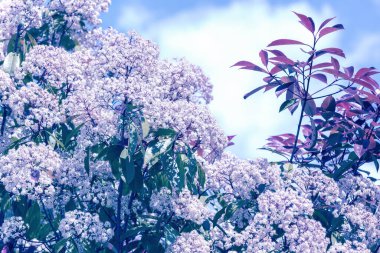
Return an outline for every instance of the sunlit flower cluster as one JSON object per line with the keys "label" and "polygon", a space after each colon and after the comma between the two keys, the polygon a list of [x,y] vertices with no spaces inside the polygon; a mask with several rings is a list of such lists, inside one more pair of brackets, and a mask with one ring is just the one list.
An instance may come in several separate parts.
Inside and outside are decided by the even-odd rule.
{"label": "sunlit flower cluster", "polygon": [[42,144],[38,145],[34,144],[28,144],[20,147],[16,150],[14,149],[10,150],[8,154],[0,157],[0,168],[1,182],[7,191],[11,192],[16,195],[26,195],[32,199],[38,199],[44,196],[52,196],[55,192],[55,188],[52,183],[55,175],[62,165],[62,161],[58,154],[49,146]]}
{"label": "sunlit flower cluster", "polygon": [[101,222],[99,218],[98,214],[94,214],[78,211],[72,211],[66,212],[64,220],[63,218],[59,225],[59,230],[64,238],[69,238],[73,236],[77,238],[78,237],[83,240],[95,241],[104,243],[111,239],[113,235],[113,231],[110,228],[110,224]]}
{"label": "sunlit flower cluster", "polygon": [[210,251],[210,243],[204,239],[201,235],[194,231],[193,231],[189,233],[182,233],[170,247],[168,252],[175,253],[209,253]]}

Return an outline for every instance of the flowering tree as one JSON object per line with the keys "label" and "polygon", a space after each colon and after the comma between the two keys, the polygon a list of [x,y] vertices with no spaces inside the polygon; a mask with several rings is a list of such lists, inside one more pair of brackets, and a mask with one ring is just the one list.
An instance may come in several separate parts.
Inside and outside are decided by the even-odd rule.
{"label": "flowering tree", "polygon": [[226,137],[208,111],[207,105],[211,100],[212,86],[200,68],[189,63],[185,59],[161,60],[156,45],[133,32],[126,35],[115,30],[98,28],[100,12],[107,10],[110,0],[77,1],[43,0],[3,0],[0,4],[0,27],[3,52],[0,74],[1,132],[0,178],[0,246],[4,252],[248,252],[375,252],[379,246],[379,213],[376,208],[380,200],[379,188],[370,180],[349,174],[335,181],[318,170],[292,170],[274,166],[264,160],[250,161],[242,160],[224,151],[232,137]]}

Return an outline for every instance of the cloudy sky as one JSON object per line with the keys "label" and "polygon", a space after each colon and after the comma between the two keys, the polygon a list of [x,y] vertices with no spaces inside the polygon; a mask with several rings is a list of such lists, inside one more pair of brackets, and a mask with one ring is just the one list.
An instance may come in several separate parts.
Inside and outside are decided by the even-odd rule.
{"label": "cloudy sky", "polygon": [[[186,57],[189,61],[202,67],[214,85],[214,100],[211,105],[211,109],[221,126],[228,135],[237,135],[234,146],[229,150],[244,158],[264,157],[276,159],[274,155],[257,149],[264,145],[269,136],[281,133],[295,131],[296,118],[291,116],[288,112],[277,113],[282,100],[276,100],[273,93],[257,94],[245,101],[242,97],[245,93],[262,84],[262,75],[255,73],[228,67],[241,59],[259,63],[258,52],[274,39],[285,38],[308,40],[310,36],[297,21],[296,17],[291,11],[300,12],[312,17],[317,24],[327,18],[337,16],[335,23],[342,23],[347,29],[331,36],[323,42],[326,46],[341,47],[346,53],[347,59],[342,65],[373,66],[380,68],[380,0],[342,0],[338,1],[314,0],[208,0],[113,0],[110,11],[103,16],[105,27],[111,26],[123,31],[134,30],[157,43],[160,47],[162,58]],[[292,55],[300,54],[297,50]]]}

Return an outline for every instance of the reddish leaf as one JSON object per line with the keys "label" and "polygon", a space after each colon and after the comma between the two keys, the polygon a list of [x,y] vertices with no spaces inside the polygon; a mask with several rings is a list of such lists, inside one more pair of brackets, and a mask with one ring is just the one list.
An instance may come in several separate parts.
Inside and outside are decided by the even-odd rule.
{"label": "reddish leaf", "polygon": [[375,89],[372,85],[372,84],[369,83],[359,79],[354,78],[352,81],[363,86],[363,87],[367,88],[371,91],[375,91]]}
{"label": "reddish leaf", "polygon": [[373,68],[362,68],[355,74],[355,78],[360,78],[364,76],[369,72],[373,70]]}
{"label": "reddish leaf", "polygon": [[263,80],[264,82],[269,83],[273,80],[275,79],[271,76],[266,76],[268,77],[264,77]]}
{"label": "reddish leaf", "polygon": [[278,39],[280,40],[276,40],[272,42],[267,46],[269,47],[273,46],[290,45],[307,45],[304,43],[296,40],[284,39]]}
{"label": "reddish leaf", "polygon": [[296,64],[295,63],[295,62],[288,58],[283,56],[277,56],[275,57],[271,57],[270,60],[271,60],[287,64],[292,65]]}
{"label": "reddish leaf", "polygon": [[270,74],[274,75],[283,70],[282,68],[281,68],[277,65],[275,66],[270,70]]}
{"label": "reddish leaf", "polygon": [[297,109],[299,105],[299,101],[296,101],[298,102],[293,105],[289,107],[288,108],[288,109],[292,115],[293,115],[293,114]]}
{"label": "reddish leaf", "polygon": [[254,64],[250,62],[246,61],[240,61],[238,62],[231,66],[232,67],[239,66],[242,68],[240,69],[245,69],[267,73],[265,70]]}
{"label": "reddish leaf", "polygon": [[278,50],[266,50],[268,51],[275,55],[276,56],[286,56],[282,51]]}
{"label": "reddish leaf", "polygon": [[338,60],[333,57],[331,57],[331,63],[335,70],[338,71],[340,70],[340,64]]}
{"label": "reddish leaf", "polygon": [[[322,69],[319,71],[323,72],[328,73],[335,76],[336,77],[340,77],[344,79],[351,79],[348,77],[343,73],[339,71],[337,71],[334,69]],[[337,84],[338,86],[340,85],[338,84]],[[344,86],[339,86],[342,87]]]}
{"label": "reddish leaf", "polygon": [[332,27],[327,27],[322,29],[319,34],[319,38],[320,38],[330,33],[340,30],[344,29],[343,25],[339,24],[337,25],[336,25]]}
{"label": "reddish leaf", "polygon": [[366,81],[366,82],[371,84],[374,88],[379,88],[379,84],[373,79],[370,77],[369,78],[366,74],[366,76],[361,78],[362,80]]}
{"label": "reddish leaf", "polygon": [[300,14],[296,12],[293,11],[293,13],[295,13],[298,17],[300,19],[300,23],[304,26],[312,33],[314,33],[315,29],[315,25],[314,22],[311,18],[306,16],[307,15]]}
{"label": "reddish leaf", "polygon": [[380,99],[375,95],[369,92],[362,90],[359,89],[356,91],[367,96],[367,101],[368,99],[370,103],[371,102],[380,103]]}
{"label": "reddish leaf", "polygon": [[327,83],[327,77],[323,74],[319,74],[319,73],[317,74],[313,74],[310,76],[322,82]]}
{"label": "reddish leaf", "polygon": [[321,23],[321,24],[318,30],[319,31],[326,25],[331,21],[336,18],[334,17],[327,19]]}
{"label": "reddish leaf", "polygon": [[354,151],[355,153],[359,158],[362,157],[362,156],[365,152],[365,150],[362,145],[358,144],[354,144]]}
{"label": "reddish leaf", "polygon": [[264,66],[267,66],[268,64],[268,53],[266,51],[262,50],[261,50],[259,54],[259,55]]}
{"label": "reddish leaf", "polygon": [[374,70],[368,72],[367,71],[366,76],[368,76],[368,77],[373,75],[378,74],[380,73],[380,71]]}
{"label": "reddish leaf", "polygon": [[[313,64],[313,69],[323,68],[332,66],[332,64],[328,62],[323,62],[325,63],[321,63],[314,65]],[[307,68],[306,70],[308,70]]]}

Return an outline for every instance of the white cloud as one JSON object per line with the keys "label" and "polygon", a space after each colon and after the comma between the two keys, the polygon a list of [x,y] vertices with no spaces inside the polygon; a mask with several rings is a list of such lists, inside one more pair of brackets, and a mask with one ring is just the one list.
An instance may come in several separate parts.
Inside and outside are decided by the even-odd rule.
{"label": "white cloud", "polygon": [[[303,40],[312,39],[306,30],[297,23],[297,17],[291,13],[292,10],[312,16],[318,23],[329,17],[334,16],[328,5],[320,10],[313,10],[307,3],[301,2],[290,5],[280,5],[273,7],[265,0],[243,1],[234,2],[227,6],[219,7],[211,6],[188,10],[162,20],[156,21],[148,26],[141,33],[159,44],[163,57],[185,57],[190,61],[202,67],[214,85],[214,100],[211,105],[211,109],[227,134],[237,134],[235,145],[232,150],[240,156],[250,158],[261,156],[272,158],[271,154],[256,149],[265,144],[265,139],[276,134],[295,131],[296,118],[291,116],[286,112],[279,114],[278,109],[282,100],[277,100],[273,93],[263,94],[257,94],[247,100],[243,100],[243,94],[262,84],[262,75],[248,71],[244,71],[228,67],[240,60],[248,60],[259,63],[258,52],[274,39],[283,38],[289,38]],[[333,40],[325,41],[332,45],[337,45],[338,36],[333,36]],[[292,53],[299,54],[299,50],[295,47]]]}
{"label": "white cloud", "polygon": [[118,22],[118,26],[128,28],[141,29],[151,21],[153,17],[153,13],[152,13],[148,10],[142,6],[137,4],[133,4],[135,5],[123,5],[122,15],[119,17]]}
{"label": "white cloud", "polygon": [[355,47],[354,51],[350,53],[350,61],[352,64],[363,65],[368,65],[368,63],[379,63],[380,61],[380,34],[366,34],[359,39]]}

